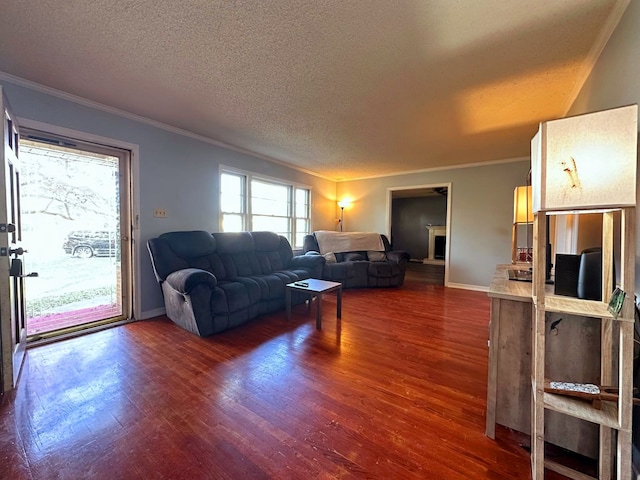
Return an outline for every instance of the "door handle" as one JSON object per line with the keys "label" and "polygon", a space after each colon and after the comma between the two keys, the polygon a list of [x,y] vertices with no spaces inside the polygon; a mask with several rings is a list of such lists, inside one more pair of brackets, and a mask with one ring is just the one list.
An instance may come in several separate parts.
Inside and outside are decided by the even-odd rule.
{"label": "door handle", "polygon": [[40,275],[36,272],[32,272],[28,274],[22,274],[22,260],[15,258],[11,260],[9,276],[14,277],[22,278],[31,277],[37,277]]}
{"label": "door handle", "polygon": [[22,276],[22,261],[16,258],[15,258],[11,260],[10,269],[9,275],[13,277],[18,277]]}
{"label": "door handle", "polygon": [[22,254],[27,253],[29,252],[21,247],[18,248],[9,250],[10,255],[24,255]]}

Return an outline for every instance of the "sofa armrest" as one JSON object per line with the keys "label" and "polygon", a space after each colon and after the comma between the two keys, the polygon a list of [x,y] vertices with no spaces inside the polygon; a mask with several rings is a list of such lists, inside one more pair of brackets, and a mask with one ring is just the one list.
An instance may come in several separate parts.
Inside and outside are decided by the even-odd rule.
{"label": "sofa armrest", "polygon": [[212,288],[217,287],[217,280],[215,276],[208,271],[194,268],[189,268],[185,269],[179,270],[168,275],[165,281],[175,290],[183,294],[189,294],[194,287],[200,284],[207,284]]}
{"label": "sofa armrest", "polygon": [[289,263],[289,267],[300,268],[306,268],[312,270],[319,269],[321,270],[327,260],[321,255],[317,254],[304,254],[306,255],[294,256]]}
{"label": "sofa armrest", "polygon": [[385,253],[388,260],[399,264],[404,261],[404,262],[408,262],[410,258],[410,257],[409,253],[402,251],[389,251]]}

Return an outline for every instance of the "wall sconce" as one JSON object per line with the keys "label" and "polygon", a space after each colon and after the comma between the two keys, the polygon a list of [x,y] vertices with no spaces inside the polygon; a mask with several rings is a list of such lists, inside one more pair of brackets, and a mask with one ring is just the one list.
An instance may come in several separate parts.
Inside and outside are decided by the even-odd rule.
{"label": "wall sconce", "polygon": [[341,211],[339,222],[340,226],[340,230],[342,233],[343,229],[344,211],[344,208],[350,206],[351,202],[348,200],[342,200],[338,202],[338,206],[340,207]]}
{"label": "wall sconce", "polygon": [[[512,236],[512,263],[514,264],[518,261],[522,261],[531,262],[532,258],[529,242],[529,238],[528,225],[533,222],[532,201],[532,186],[519,186],[514,189],[514,212]],[[527,243],[524,258],[519,252],[517,242],[517,233],[519,225],[525,225],[527,229]]]}
{"label": "wall sconce", "polygon": [[569,212],[578,209],[608,209],[636,205],[636,179],[638,120],[638,105],[632,105],[613,109],[545,122],[541,123],[538,131],[532,140],[532,160],[533,212]]}

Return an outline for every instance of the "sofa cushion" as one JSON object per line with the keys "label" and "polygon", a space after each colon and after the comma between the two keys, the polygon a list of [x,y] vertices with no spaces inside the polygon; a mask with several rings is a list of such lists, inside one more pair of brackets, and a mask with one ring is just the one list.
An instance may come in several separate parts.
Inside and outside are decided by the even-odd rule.
{"label": "sofa cushion", "polygon": [[297,269],[293,268],[295,269],[290,269],[281,271],[275,273],[282,273],[288,276],[290,280],[286,283],[289,283],[310,278],[312,278],[308,270],[302,269]]}
{"label": "sofa cushion", "polygon": [[233,254],[251,252],[255,251],[254,241],[250,232],[225,232],[219,233],[217,232],[210,235],[215,239],[217,248],[216,247],[217,254]]}
{"label": "sofa cushion", "polygon": [[368,275],[376,277],[392,277],[400,275],[400,269],[399,265],[394,263],[388,262],[370,262],[368,266]]}
{"label": "sofa cushion", "polygon": [[332,252],[330,252],[323,255],[326,261],[326,263],[336,263],[337,261],[336,255]]}
{"label": "sofa cushion", "polygon": [[[242,283],[233,281],[218,282],[218,288],[222,289],[226,295],[227,305],[227,311],[230,313],[246,309],[251,305],[251,303],[247,289]],[[220,307],[217,304],[216,307]],[[213,304],[212,309],[213,311]]]}
{"label": "sofa cushion", "polygon": [[343,261],[347,262],[356,261],[361,261],[365,260],[364,256],[361,254],[357,252],[349,252],[343,254]]}
{"label": "sofa cushion", "polygon": [[230,280],[228,281],[240,283],[245,287],[249,300],[250,304],[254,304],[260,302],[262,299],[262,295],[261,288],[257,281],[253,278],[249,277],[236,277],[228,279]]}
{"label": "sofa cushion", "polygon": [[341,263],[326,263],[324,269],[323,274],[323,278],[327,280],[340,282],[352,277],[355,275],[354,263],[350,262],[343,262]]}
{"label": "sofa cushion", "polygon": [[217,279],[222,280],[226,278],[227,274],[221,259],[218,254],[212,254],[204,256],[195,258],[188,259],[189,266],[192,268],[196,268],[208,271],[212,273]]}
{"label": "sofa cushion", "polygon": [[236,254],[232,254],[222,255],[221,257],[224,267],[230,278],[241,277],[246,277],[263,273],[255,254],[253,253],[238,253]]}
{"label": "sofa cushion", "polygon": [[231,278],[265,274],[284,269],[293,256],[292,251],[286,239],[272,232],[246,232],[230,233],[214,233],[217,243],[217,252],[222,259],[222,263],[227,274]]}
{"label": "sofa cushion", "polygon": [[270,273],[272,274],[250,276],[250,278],[258,284],[260,288],[260,300],[265,301],[277,299],[281,297],[284,299],[285,289],[282,276],[276,273]]}
{"label": "sofa cushion", "polygon": [[277,234],[273,232],[251,232],[254,239],[255,252],[256,258],[261,269],[259,273],[265,274],[284,269],[287,262],[289,262],[293,255],[288,242],[285,242],[288,249],[283,249],[281,242],[281,237]]}
{"label": "sofa cushion", "polygon": [[260,273],[266,274],[271,273],[278,270],[282,270],[284,267],[280,254],[276,251],[268,251],[266,252],[256,252],[256,258],[259,265],[261,269]]}
{"label": "sofa cushion", "polygon": [[[148,248],[150,252],[155,273],[158,281],[164,281],[168,275],[175,271],[187,268],[198,268],[209,271],[217,276],[220,272],[214,271],[207,258],[216,251],[216,241],[205,231],[186,231],[184,232],[172,232],[163,234],[148,241]],[[193,250],[189,247],[193,244]]]}
{"label": "sofa cushion", "polygon": [[377,262],[386,260],[386,256],[385,252],[377,251],[368,251],[367,254],[368,260],[371,261]]}
{"label": "sofa cushion", "polygon": [[216,250],[216,241],[207,231],[180,231],[178,232],[170,232],[162,234],[159,237],[167,242],[172,251],[178,256],[185,259],[200,257],[214,253]]}
{"label": "sofa cushion", "polygon": [[278,251],[280,244],[280,236],[273,232],[259,231],[261,232],[251,232],[254,242],[254,248],[256,252],[267,252]]}

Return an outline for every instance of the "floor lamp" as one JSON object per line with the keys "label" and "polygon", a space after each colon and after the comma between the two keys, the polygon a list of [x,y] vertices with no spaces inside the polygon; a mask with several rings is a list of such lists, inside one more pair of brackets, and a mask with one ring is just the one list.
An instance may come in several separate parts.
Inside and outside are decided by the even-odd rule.
{"label": "floor lamp", "polygon": [[338,206],[340,207],[341,211],[339,222],[340,226],[340,230],[342,233],[343,229],[344,211],[344,208],[348,206],[351,203],[345,200],[343,200],[338,202]]}

